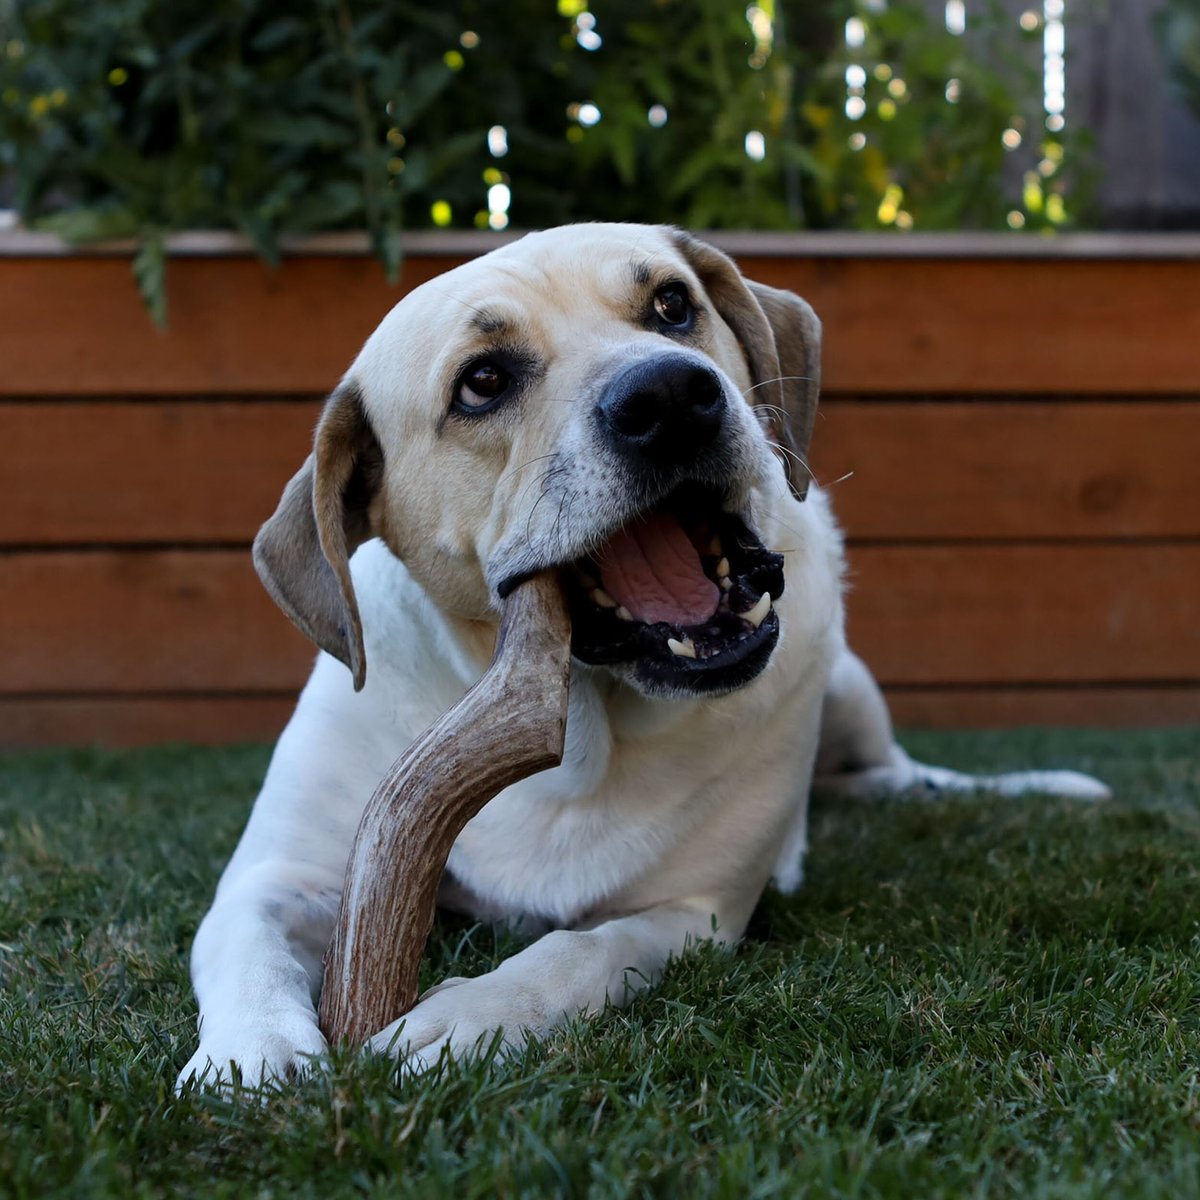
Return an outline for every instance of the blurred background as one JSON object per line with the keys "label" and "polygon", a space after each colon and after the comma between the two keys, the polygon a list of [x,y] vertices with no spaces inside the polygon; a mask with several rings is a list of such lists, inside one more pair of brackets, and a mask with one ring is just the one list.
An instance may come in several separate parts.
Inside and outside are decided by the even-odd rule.
{"label": "blurred background", "polygon": [[666,222],[708,232],[756,278],[806,294],[826,322],[825,399],[812,456],[851,538],[851,636],[883,680],[900,721],[916,725],[1174,724],[1200,721],[1200,237],[1200,124],[1200,0],[628,0],[449,0],[435,7],[378,0],[108,0],[0,0],[0,612],[0,743],[245,740],[279,730],[312,654],[256,585],[246,547],[306,449],[318,403],[378,319],[405,290],[525,229],[583,219]]}

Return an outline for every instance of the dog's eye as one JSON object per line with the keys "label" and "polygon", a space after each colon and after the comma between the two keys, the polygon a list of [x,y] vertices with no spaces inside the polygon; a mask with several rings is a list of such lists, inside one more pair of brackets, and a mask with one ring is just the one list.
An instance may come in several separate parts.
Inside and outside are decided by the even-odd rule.
{"label": "dog's eye", "polygon": [[509,373],[491,359],[484,359],[472,364],[461,377],[456,396],[456,403],[462,409],[475,412],[486,410],[507,391],[511,381]]}
{"label": "dog's eye", "polygon": [[657,315],[664,324],[674,327],[688,326],[692,318],[693,311],[686,288],[681,284],[669,284],[657,290],[654,297],[654,308]]}

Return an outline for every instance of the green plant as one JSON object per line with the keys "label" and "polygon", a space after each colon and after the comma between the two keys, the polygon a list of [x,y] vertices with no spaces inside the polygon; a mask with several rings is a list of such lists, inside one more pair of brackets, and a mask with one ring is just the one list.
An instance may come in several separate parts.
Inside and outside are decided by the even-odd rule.
{"label": "green plant", "polygon": [[1164,6],[1156,15],[1156,27],[1171,74],[1193,112],[1200,118],[1200,0],[1167,0]]}
{"label": "green plant", "polygon": [[[971,44],[990,46],[987,63],[927,18],[915,0],[895,0],[883,9],[868,0],[763,0],[747,9],[729,0],[597,0],[591,12],[582,0],[451,0],[438,7],[380,0],[115,0],[91,6],[68,0],[0,0],[0,164],[23,220],[77,241],[126,236],[138,239],[135,275],[161,321],[166,233],[187,228],[237,228],[273,263],[285,235],[364,226],[389,273],[398,268],[402,227],[540,225],[585,218],[674,222],[694,227],[997,227],[1020,202],[1002,182],[1002,131],[1038,121],[1036,81],[1018,59],[1020,31],[997,17]],[[861,117],[847,112],[847,68],[866,70]],[[864,44],[847,48],[844,22],[855,15],[863,22]],[[1066,212],[1041,214],[1025,205],[1030,224],[1061,224]],[[950,79],[958,80],[959,103],[945,99]]]}

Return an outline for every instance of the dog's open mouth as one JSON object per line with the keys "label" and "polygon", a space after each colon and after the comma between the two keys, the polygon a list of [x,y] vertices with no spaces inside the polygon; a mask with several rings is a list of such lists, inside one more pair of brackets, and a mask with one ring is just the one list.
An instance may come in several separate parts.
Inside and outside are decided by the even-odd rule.
{"label": "dog's open mouth", "polygon": [[766,664],[779,637],[779,620],[773,604],[783,591],[783,558],[768,550],[740,517],[721,508],[721,496],[708,489],[688,484],[622,526],[592,552],[563,569],[572,611],[572,653],[583,662],[607,665],[630,663],[641,681],[655,690],[701,693],[724,692],[750,681]]}

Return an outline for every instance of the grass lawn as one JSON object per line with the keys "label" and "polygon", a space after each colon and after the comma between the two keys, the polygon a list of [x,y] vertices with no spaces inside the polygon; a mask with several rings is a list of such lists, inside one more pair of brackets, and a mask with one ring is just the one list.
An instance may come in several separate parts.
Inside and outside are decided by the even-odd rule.
{"label": "grass lawn", "polygon": [[[1076,766],[1107,778],[1118,798],[1098,805],[1044,800],[817,803],[806,889],[792,900],[768,894],[736,955],[700,951],[673,966],[663,986],[625,1010],[571,1028],[513,1062],[448,1066],[438,1080],[396,1087],[382,1063],[342,1058],[335,1071],[263,1105],[200,1094],[174,1099],[170,1085],[194,1045],[194,1008],[185,973],[188,944],[243,822],[267,757],[265,749],[39,752],[0,759],[0,1195],[26,1197],[134,1196],[555,1195],[1114,1197],[1200,1195],[1200,734],[1025,733],[909,737],[916,754],[961,767]],[[483,971],[514,947],[491,929],[445,919],[434,933],[429,975]]]}

